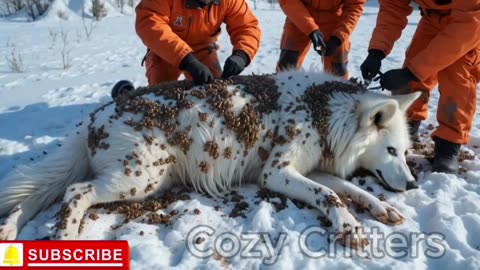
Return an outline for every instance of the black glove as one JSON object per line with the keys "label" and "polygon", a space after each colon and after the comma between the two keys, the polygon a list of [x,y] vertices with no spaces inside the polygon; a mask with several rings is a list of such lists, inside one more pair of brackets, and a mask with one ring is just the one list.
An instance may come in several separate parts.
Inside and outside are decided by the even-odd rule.
{"label": "black glove", "polygon": [[323,55],[326,56],[330,56],[334,54],[338,46],[339,46],[343,43],[342,42],[338,37],[334,36],[332,36],[326,43],[326,47],[325,51]]}
{"label": "black glove", "polygon": [[369,81],[370,81],[379,73],[381,66],[381,61],[385,58],[385,54],[381,51],[379,50],[373,49],[371,50],[370,50],[368,55],[364,62],[362,63],[360,67],[362,74],[363,79]]}
{"label": "black glove", "polygon": [[188,72],[196,85],[202,85],[213,81],[214,77],[208,67],[201,63],[193,54],[194,53],[188,53],[182,60],[179,66],[180,70],[184,70]]}
{"label": "black glove", "polygon": [[394,91],[403,89],[407,87],[408,87],[409,82],[416,80],[418,80],[408,68],[403,68],[401,69],[394,69],[390,70],[383,74],[380,78],[380,83],[381,87],[394,92]]}
{"label": "black glove", "polygon": [[225,79],[227,79],[233,76],[239,75],[249,63],[249,59],[248,55],[244,52],[240,50],[234,50],[231,56],[229,56],[225,62],[222,75],[221,77]]}
{"label": "black glove", "polygon": [[316,52],[320,55],[321,55],[325,52],[326,46],[326,45],[324,41],[324,37],[322,33],[318,30],[314,30],[309,36],[310,39],[313,44],[313,47]]}

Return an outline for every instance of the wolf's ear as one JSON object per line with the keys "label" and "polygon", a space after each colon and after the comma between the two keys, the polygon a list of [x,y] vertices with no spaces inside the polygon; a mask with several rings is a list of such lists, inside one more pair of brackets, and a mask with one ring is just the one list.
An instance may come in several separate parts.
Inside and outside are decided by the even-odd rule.
{"label": "wolf's ear", "polygon": [[393,117],[398,109],[398,105],[397,101],[390,99],[383,99],[385,100],[380,100],[375,103],[367,102],[364,108],[361,112],[360,122],[360,126],[364,127],[368,127],[372,125],[375,125],[380,128],[385,126]]}
{"label": "wolf's ear", "polygon": [[420,91],[416,91],[416,92],[408,94],[403,95],[399,95],[391,96],[398,102],[400,110],[404,113],[405,113],[415,100],[419,98],[422,94],[422,92]]}

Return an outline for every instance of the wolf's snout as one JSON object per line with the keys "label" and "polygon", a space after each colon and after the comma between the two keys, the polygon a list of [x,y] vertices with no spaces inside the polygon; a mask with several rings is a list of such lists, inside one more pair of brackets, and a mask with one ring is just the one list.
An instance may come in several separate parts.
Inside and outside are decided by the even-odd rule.
{"label": "wolf's snout", "polygon": [[406,190],[417,189],[418,187],[417,183],[415,182],[417,181],[410,181],[408,182],[407,182],[406,186]]}

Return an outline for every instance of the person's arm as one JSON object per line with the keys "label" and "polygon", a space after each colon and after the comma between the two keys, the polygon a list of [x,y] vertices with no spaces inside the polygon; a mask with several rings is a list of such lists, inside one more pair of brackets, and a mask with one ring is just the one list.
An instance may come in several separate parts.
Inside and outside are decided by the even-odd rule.
{"label": "person's arm", "polygon": [[136,18],[135,27],[137,34],[145,45],[156,55],[175,67],[179,67],[180,63],[186,55],[192,52],[192,48],[176,34],[174,33],[169,24],[170,12],[170,0],[164,0],[160,1],[156,0],[143,0],[136,6]]}
{"label": "person's arm", "polygon": [[383,52],[386,57],[391,51],[395,42],[399,39],[403,30],[406,26],[408,21],[407,17],[411,14],[413,9],[410,5],[411,0],[379,0],[380,9],[378,14],[376,23],[369,46],[369,50],[378,50]]}
{"label": "person's arm", "polygon": [[465,55],[469,51],[479,45],[480,41],[480,0],[472,0],[468,1],[454,0],[452,4],[452,9],[450,15],[451,19],[448,25],[434,37],[432,41],[420,52],[405,64],[415,76],[420,80],[424,80],[450,65]]}
{"label": "person's arm", "polygon": [[247,66],[255,55],[259,47],[261,32],[258,23],[258,21],[249,8],[244,0],[224,0],[226,5],[226,9],[224,21],[228,33],[233,47],[233,51],[240,51],[246,54],[248,57]]}
{"label": "person's arm", "polygon": [[318,29],[318,26],[313,18],[308,11],[304,4],[299,0],[278,0],[280,6],[283,11],[288,18],[288,19],[292,21],[295,26],[307,36],[308,36],[314,31]]}
{"label": "person's arm", "polygon": [[342,14],[340,18],[340,22],[339,23],[331,35],[337,37],[341,41],[347,40],[355,28],[362,13],[364,4],[366,3],[366,0],[345,0],[343,4],[342,10]]}

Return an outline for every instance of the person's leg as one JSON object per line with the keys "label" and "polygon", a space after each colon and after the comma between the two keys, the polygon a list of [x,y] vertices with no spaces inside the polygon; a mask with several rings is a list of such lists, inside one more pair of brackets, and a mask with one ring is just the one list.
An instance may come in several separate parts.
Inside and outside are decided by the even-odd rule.
{"label": "person's leg", "polygon": [[439,124],[438,128],[431,134],[435,142],[435,151],[433,171],[453,173],[457,172],[458,168],[458,156],[461,145],[469,142],[469,135],[476,109],[477,85],[480,79],[480,47],[470,51],[464,56],[451,65],[439,72],[439,88],[440,94],[439,103],[437,109],[437,120]]}
{"label": "person's leg", "polygon": [[338,46],[334,54],[330,56],[323,57],[324,71],[333,75],[343,77],[341,78],[348,79],[349,75],[347,67],[348,63],[348,55],[350,48],[350,41],[345,39],[342,44]]}
{"label": "person's leg", "polygon": [[[341,77],[345,79],[349,79],[348,67],[348,54],[350,50],[350,39],[345,40],[338,46],[333,54],[329,56],[323,56],[321,59],[323,66],[323,71],[330,74]],[[337,13],[333,13],[323,13],[320,15],[316,16],[316,22],[325,39],[325,42],[328,42],[337,27],[341,23],[341,17]]]}
{"label": "person's leg", "polygon": [[[407,112],[407,116],[409,123],[411,136],[413,140],[418,140],[418,129],[422,120],[427,119],[428,113],[428,104],[430,93],[437,83],[437,76],[433,76],[423,81],[415,81],[410,83],[407,92],[422,91],[422,96],[415,101],[410,107]],[[436,35],[440,29],[436,25],[432,24],[429,19],[424,17],[420,21],[410,44],[405,53],[405,63],[410,59],[414,57],[426,47]]]}
{"label": "person's leg", "polygon": [[298,70],[301,66],[308,51],[310,47],[311,42],[308,36],[306,36],[288,19],[286,19],[281,40],[281,44],[280,46],[281,50],[278,62],[277,63],[276,70],[277,72],[294,69]]}
{"label": "person's leg", "polygon": [[155,85],[162,82],[171,81],[177,80],[181,72],[178,68],[171,65],[164,60],[159,57],[152,52],[147,55],[145,62],[146,68],[146,76],[148,80],[148,85],[150,86]]}

